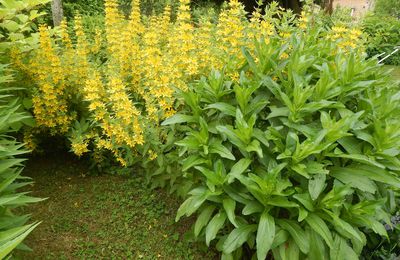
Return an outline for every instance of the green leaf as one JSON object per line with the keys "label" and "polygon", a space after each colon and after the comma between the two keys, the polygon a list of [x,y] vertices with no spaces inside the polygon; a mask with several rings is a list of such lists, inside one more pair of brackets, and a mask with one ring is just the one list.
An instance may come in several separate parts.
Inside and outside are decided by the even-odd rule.
{"label": "green leaf", "polygon": [[189,216],[195,212],[204,202],[208,197],[209,195],[209,191],[205,189],[201,189],[199,193],[199,194],[194,195],[190,196],[187,200],[184,201],[177,211],[176,222],[184,215]]}
{"label": "green leaf", "polygon": [[326,185],[325,186],[326,175],[324,174],[315,174],[317,175],[313,175],[311,179],[309,180],[308,185],[309,192],[312,199],[312,200],[316,200],[324,189]]}
{"label": "green leaf", "polygon": [[236,108],[233,106],[227,103],[222,102],[218,102],[206,106],[205,109],[216,109],[227,115],[235,117],[236,115]]}
{"label": "green leaf", "polygon": [[199,150],[201,148],[201,144],[199,142],[195,137],[191,136],[188,136],[182,140],[175,143],[176,145],[181,146],[182,146],[188,149]]}
{"label": "green leaf", "polygon": [[23,105],[25,109],[29,109],[33,107],[32,99],[30,98],[24,98],[22,102]]}
{"label": "green leaf", "polygon": [[1,23],[1,27],[2,27],[11,32],[15,32],[21,28],[19,27],[21,27],[23,26],[14,21],[10,20],[6,20],[5,22]]}
{"label": "green leaf", "polygon": [[228,176],[228,182],[231,183],[232,183],[234,179],[239,179],[241,174],[245,172],[248,168],[252,161],[251,159],[245,158],[241,158],[231,169],[231,170],[227,176]]}
{"label": "green leaf", "polygon": [[276,117],[288,117],[290,115],[290,111],[288,107],[280,107],[278,108],[274,107],[270,107],[271,112],[268,116],[267,119],[273,118]]}
{"label": "green leaf", "polygon": [[8,169],[12,167],[14,167],[20,165],[21,162],[25,161],[25,159],[2,159],[0,162],[0,173],[2,173]]}
{"label": "green leaf", "polygon": [[285,244],[282,244],[278,247],[273,249],[273,255],[275,260],[298,260],[300,256],[299,248],[293,240],[289,238]]}
{"label": "green leaf", "polygon": [[263,153],[262,149],[260,145],[260,142],[258,140],[254,139],[246,148],[246,151],[249,152],[256,152],[259,158],[263,158]]}
{"label": "green leaf", "polygon": [[286,242],[289,238],[289,234],[286,230],[282,229],[279,229],[279,231],[277,231],[275,235],[274,240],[271,246],[272,249],[277,247]]}
{"label": "green leaf", "polygon": [[234,256],[233,258],[232,254],[230,254],[222,253],[221,258],[221,260],[234,260]]}
{"label": "green leaf", "polygon": [[212,184],[213,185],[220,185],[223,183],[224,179],[222,176],[213,171],[201,166],[195,166],[194,168],[200,171],[206,178],[207,182]]}
{"label": "green leaf", "polygon": [[331,217],[333,217],[333,223],[337,231],[344,236],[350,239],[356,239],[362,243],[364,242],[363,238],[361,236],[358,231],[357,227],[354,227],[347,222],[343,220],[339,217],[331,213]]}
{"label": "green leaf", "polygon": [[226,213],[227,213],[228,218],[232,224],[236,227],[238,227],[238,225],[236,222],[235,210],[236,204],[235,200],[231,199],[232,198],[227,198],[223,200],[223,208],[224,208]]}
{"label": "green leaf", "polygon": [[354,160],[354,161],[362,163],[373,166],[383,169],[385,168],[385,166],[377,162],[372,158],[369,157],[365,155],[359,154],[346,154],[342,153],[338,154],[330,153],[326,156],[334,157],[345,158]]}
{"label": "green leaf", "polygon": [[27,231],[33,225],[25,225],[18,227],[9,229],[5,231],[0,232],[0,244],[2,244],[19,236]]}
{"label": "green leaf", "polygon": [[393,176],[389,171],[376,167],[368,165],[351,165],[353,166],[345,167],[335,167],[331,170],[334,171],[338,171],[344,174],[351,175],[361,176],[369,178],[372,180],[388,184],[393,186],[397,188],[400,188],[400,179],[396,177]]}
{"label": "green leaf", "polygon": [[22,196],[25,193],[20,193],[16,194],[4,195],[0,197],[0,206],[4,206],[12,204],[15,200]]}
{"label": "green leaf", "polygon": [[203,209],[201,213],[198,217],[195,223],[194,230],[194,235],[197,237],[202,229],[209,221],[216,207],[214,205],[210,205]]}
{"label": "green leaf", "polygon": [[235,158],[233,154],[232,154],[230,150],[223,145],[219,143],[214,143],[209,146],[209,152],[211,153],[215,153],[220,155],[221,157],[226,158],[230,160],[235,160]]}
{"label": "green leaf", "polygon": [[359,259],[357,255],[347,243],[343,238],[338,235],[336,235],[334,241],[333,247],[330,251],[330,259],[333,260],[344,260],[342,259],[351,260],[357,260]]}
{"label": "green leaf", "polygon": [[[366,176],[361,175],[357,174],[351,174],[350,175],[348,171],[343,171],[343,168],[334,168],[330,171],[330,175],[336,178],[345,184],[347,184],[362,191],[368,192],[371,193],[375,193],[377,189],[377,187],[373,180],[372,180]],[[354,170],[350,170],[350,172],[352,171]]]}
{"label": "green leaf", "polygon": [[291,236],[294,240],[301,251],[306,255],[309,251],[310,246],[308,238],[305,232],[296,221],[280,219],[278,221],[277,219],[277,224],[282,228],[288,231]]}
{"label": "green leaf", "polygon": [[250,215],[254,213],[261,212],[263,211],[264,207],[259,202],[255,201],[250,201],[246,203],[244,209],[243,207],[242,214],[245,215]]}
{"label": "green leaf", "polygon": [[33,127],[37,124],[36,123],[35,119],[31,117],[26,117],[28,118],[21,119],[21,123],[31,127]]}
{"label": "green leaf", "polygon": [[161,125],[165,126],[166,125],[178,124],[183,123],[187,123],[196,122],[196,119],[192,116],[180,114],[176,114],[172,116],[163,121]]}
{"label": "green leaf", "polygon": [[223,211],[222,213],[220,212],[213,217],[207,226],[206,231],[206,242],[207,246],[209,246],[211,241],[215,238],[218,232],[224,225],[227,217],[225,213]]}
{"label": "green leaf", "polygon": [[333,244],[333,238],[331,233],[328,227],[324,221],[317,215],[313,213],[309,213],[308,217],[305,220],[315,232],[317,232],[325,241],[330,248],[332,248]]}
{"label": "green leaf", "polygon": [[301,222],[308,216],[309,212],[310,211],[308,211],[303,207],[300,206],[298,209],[299,210],[298,221],[299,222]]}
{"label": "green leaf", "polygon": [[275,235],[275,222],[273,217],[266,211],[265,211],[261,214],[257,232],[256,240],[257,250],[257,258],[260,260],[264,260],[266,257],[271,248]]}
{"label": "green leaf", "polygon": [[269,141],[266,134],[261,130],[257,128],[254,128],[253,131],[253,137],[255,138],[267,147],[269,147]]}
{"label": "green leaf", "polygon": [[18,177],[20,173],[18,172],[14,173],[16,174],[11,174],[8,178],[3,180],[0,184],[0,192],[1,192],[5,189]]}
{"label": "green leaf", "polygon": [[311,230],[309,230],[310,232],[310,246],[310,251],[308,255],[309,260],[322,260],[326,259],[325,254],[326,249],[322,239],[321,238],[315,231]]}
{"label": "green leaf", "polygon": [[294,239],[290,239],[288,242],[286,252],[286,259],[294,260],[298,260],[300,256],[299,248],[297,244],[292,240]]}
{"label": "green leaf", "polygon": [[220,126],[216,126],[216,128],[221,135],[225,136],[229,137],[228,138],[232,143],[233,144],[241,149],[244,149],[242,140],[241,139],[232,127],[233,126],[224,126],[218,125]]}
{"label": "green leaf", "polygon": [[[0,246],[0,259],[2,259],[6,257],[11,251],[21,243],[32,230],[40,224],[41,223],[35,223],[37,224],[33,224],[24,226],[17,228],[19,230],[16,230],[12,231],[17,233],[13,233],[13,238]],[[4,241],[5,241],[9,240],[4,238],[3,236]]]}
{"label": "green leaf", "polygon": [[182,169],[184,171],[186,171],[194,166],[202,164],[207,162],[207,160],[197,155],[192,155],[183,160],[183,164]]}
{"label": "green leaf", "polygon": [[309,211],[314,211],[314,206],[310,196],[308,193],[304,193],[302,194],[295,194],[294,193],[293,198],[297,199],[300,203],[302,203],[305,208]]}
{"label": "green leaf", "polygon": [[297,203],[290,201],[285,197],[279,196],[274,196],[267,199],[267,203],[268,205],[272,205],[277,207],[288,208],[296,208],[300,206]]}
{"label": "green leaf", "polygon": [[244,244],[247,240],[250,234],[254,232],[257,228],[257,226],[255,225],[244,225],[234,229],[228,236],[223,245],[223,252],[228,254],[231,253]]}

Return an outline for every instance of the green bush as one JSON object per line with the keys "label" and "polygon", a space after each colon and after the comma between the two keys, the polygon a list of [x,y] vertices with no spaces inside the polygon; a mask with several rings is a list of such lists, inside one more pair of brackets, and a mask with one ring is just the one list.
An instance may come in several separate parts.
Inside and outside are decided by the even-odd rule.
{"label": "green bush", "polygon": [[27,124],[32,126],[33,120],[30,114],[24,110],[22,99],[15,94],[22,90],[14,86],[12,72],[9,68],[9,65],[4,63],[10,61],[10,57],[7,55],[10,49],[15,48],[25,51],[34,48],[37,42],[37,38],[29,36],[33,29],[32,21],[42,14],[31,8],[49,1],[45,0],[33,0],[26,3],[22,1],[0,1],[0,110],[0,224],[0,259],[8,257],[14,248],[26,249],[27,247],[21,243],[25,238],[39,223],[35,222],[31,224],[26,224],[30,217],[29,215],[15,215],[15,209],[42,200],[28,195],[28,192],[20,192],[19,189],[32,183],[29,178],[20,176],[23,168],[22,162],[26,160],[19,157],[29,151],[24,149],[24,144],[19,143],[11,134],[20,130],[23,125]]}
{"label": "green bush", "polygon": [[[389,16],[371,15],[366,17],[363,21],[363,31],[368,34],[367,49],[369,56],[380,55],[378,54],[386,53],[382,57],[387,55],[394,51],[394,47],[400,46],[400,20],[396,18]],[[400,51],[399,51],[384,61],[385,64],[394,65],[400,65]]]}
{"label": "green bush", "polygon": [[0,130],[0,194],[0,259],[5,258],[15,247],[24,248],[23,246],[19,245],[25,238],[39,223],[26,224],[29,219],[29,215],[25,215],[19,216],[13,213],[15,209],[30,203],[37,202],[41,200],[27,195],[27,192],[19,192],[18,189],[32,183],[29,178],[20,176],[23,167],[21,163],[25,160],[18,157],[20,155],[29,152],[23,148],[23,144],[17,142],[14,137],[7,135],[10,132],[19,130],[20,122],[30,118],[30,115],[20,110],[18,98],[10,99],[9,92],[14,90],[11,88],[4,88],[4,84],[9,78],[1,74],[4,72],[4,65],[0,65],[0,123],[1,121]]}
{"label": "green bush", "polygon": [[[244,49],[246,60],[238,82],[216,70],[209,76],[190,86],[190,92],[181,94],[186,104],[182,112],[166,120],[163,125],[176,124],[176,129],[183,129],[186,137],[175,143],[184,157],[182,161],[183,178],[193,187],[177,214],[177,219],[197,213],[197,219],[194,225],[194,235],[203,238],[208,245],[215,239],[217,249],[223,252],[222,259],[240,259],[254,257],[265,259],[268,255],[278,259],[358,259],[367,242],[367,235],[374,233],[383,239],[387,234],[384,224],[390,223],[391,209],[384,203],[391,195],[392,190],[400,187],[400,116],[400,93],[398,88],[393,86],[375,59],[365,60],[365,56],[354,52],[335,52],[335,45],[327,41],[323,29],[316,26],[306,34],[296,33],[283,45],[278,39],[271,39],[269,44],[257,42],[255,50]],[[287,59],[281,59],[282,53],[288,50],[290,45],[290,54]]]}
{"label": "green bush", "polygon": [[376,0],[375,7],[374,11],[379,15],[387,16],[391,16],[396,18],[400,18],[400,1],[396,0]]}
{"label": "green bush", "polygon": [[[367,16],[363,21],[364,31],[369,35],[368,47],[367,51],[370,56],[378,55],[384,53],[383,57],[394,51],[394,47],[399,46],[400,48],[400,2],[396,0],[377,0],[375,4],[374,13]],[[385,64],[394,65],[400,65],[400,52],[398,52],[384,61]]]}

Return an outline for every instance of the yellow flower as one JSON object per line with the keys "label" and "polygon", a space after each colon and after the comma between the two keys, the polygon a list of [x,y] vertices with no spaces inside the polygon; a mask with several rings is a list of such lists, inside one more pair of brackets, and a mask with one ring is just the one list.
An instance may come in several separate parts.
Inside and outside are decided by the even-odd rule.
{"label": "yellow flower", "polygon": [[85,142],[80,142],[78,143],[72,143],[71,148],[74,153],[78,156],[82,156],[85,153],[89,151],[87,147],[88,144]]}
{"label": "yellow flower", "polygon": [[151,160],[155,160],[157,157],[157,153],[150,149],[148,152],[149,156],[150,161]]}
{"label": "yellow flower", "polygon": [[285,52],[284,52],[280,55],[279,59],[286,59],[290,56]]}

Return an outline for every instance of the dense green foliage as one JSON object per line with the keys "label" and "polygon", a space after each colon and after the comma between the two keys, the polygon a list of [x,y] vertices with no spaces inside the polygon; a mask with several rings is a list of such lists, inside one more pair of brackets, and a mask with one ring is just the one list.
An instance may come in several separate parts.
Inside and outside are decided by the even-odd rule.
{"label": "dense green foliage", "polygon": [[[400,47],[400,19],[390,16],[382,16],[377,13],[367,16],[363,21],[363,30],[369,35],[368,40],[367,47],[367,51],[370,56],[378,55],[384,53],[385,53],[381,58],[393,52],[396,46]],[[400,51],[399,51],[384,61],[385,64],[396,65],[400,65]]]}
{"label": "dense green foliage", "polygon": [[18,98],[12,97],[7,93],[15,89],[9,88],[4,88],[4,84],[8,77],[1,74],[4,72],[4,65],[0,65],[0,148],[1,146],[0,155],[0,234],[1,238],[0,245],[0,258],[2,259],[8,255],[11,251],[21,243],[24,239],[39,223],[26,224],[29,219],[29,215],[18,216],[14,214],[14,209],[40,200],[29,196],[24,192],[19,192],[18,189],[31,183],[28,179],[21,176],[22,166],[23,159],[16,157],[27,152],[23,147],[23,144],[18,143],[9,133],[18,130],[16,126],[28,116],[26,113],[19,111]]}
{"label": "dense green foliage", "polygon": [[[395,49],[395,47],[400,47],[400,1],[394,0],[376,0],[374,12],[365,17],[362,22],[364,32],[368,34],[368,39],[367,52],[371,57],[377,55],[384,54],[380,57],[382,58],[392,53]],[[384,60],[384,64],[395,65],[400,65],[400,51],[399,51],[388,58]]]}
{"label": "dense green foliage", "polygon": [[[159,16],[147,17],[153,13],[161,14],[166,1],[135,1],[129,20],[123,16],[131,11],[130,1],[122,1],[118,8],[115,1],[108,1],[105,15],[102,1],[64,1],[65,16],[70,19],[77,10],[84,15],[74,18],[74,31],[63,22],[61,28],[50,29],[40,26],[40,38],[35,35],[27,37],[34,28],[31,21],[41,14],[35,11],[23,14],[19,10],[26,7],[23,1],[0,1],[0,24],[1,50],[7,51],[5,62],[11,62],[7,54],[18,55],[14,65],[26,74],[24,79],[32,84],[32,103],[21,88],[15,98],[16,89],[11,83],[6,64],[0,66],[1,97],[0,140],[8,148],[0,151],[0,204],[4,218],[0,225],[10,237],[4,241],[4,255],[8,254],[37,224],[24,225],[28,217],[14,217],[11,211],[14,207],[38,200],[16,190],[29,182],[20,177],[22,145],[6,133],[19,131],[24,125],[36,124],[22,107],[33,107],[37,126],[24,133],[57,134],[70,141],[71,149],[76,155],[93,159],[99,169],[118,167],[117,172],[131,172],[133,167],[141,166],[153,187],[166,186],[185,198],[177,213],[176,219],[197,214],[193,230],[195,237],[218,249],[223,259],[264,258],[285,259],[357,259],[363,255],[370,256],[369,250],[381,250],[373,256],[391,255],[398,245],[394,241],[398,236],[397,227],[390,222],[398,212],[398,191],[400,187],[400,91],[374,58],[367,59],[361,31],[348,25],[348,16],[326,17],[308,5],[300,16],[280,9],[276,3],[270,5],[265,14],[260,9],[249,17],[239,1],[230,1],[218,16],[209,3],[189,10],[190,1],[181,1],[176,22],[173,18],[177,6],[175,1]],[[369,34],[367,49],[369,56],[391,51],[398,44],[400,23],[397,17],[369,16],[364,21],[364,31]],[[142,198],[137,201],[124,198],[124,206],[141,207],[147,203],[155,203],[154,199]],[[128,229],[121,225],[109,234],[114,237]],[[400,53],[385,61],[392,64],[400,64]],[[41,48],[24,56],[25,52],[36,48],[39,38]],[[141,180],[129,182],[135,191]],[[33,6],[45,0],[29,0]],[[149,213],[160,218],[161,213],[156,210]],[[132,198],[139,194],[125,192]],[[389,238],[386,243],[379,243],[383,238]]]}
{"label": "dense green foliage", "polygon": [[195,234],[205,239],[208,245],[217,238],[216,248],[224,253],[222,257],[240,259],[252,251],[261,260],[271,253],[275,259],[338,259],[357,259],[368,242],[371,232],[381,238],[388,236],[383,223],[388,223],[397,206],[393,198],[393,190],[400,188],[400,146],[399,121],[400,96],[399,89],[393,85],[374,59],[366,61],[364,55],[340,53],[331,56],[333,46],[322,39],[321,30],[316,28],[305,35],[292,36],[287,42],[292,48],[289,60],[279,60],[280,55],[286,50],[287,45],[279,46],[279,42],[259,43],[254,52],[245,49],[247,60],[238,83],[220,72],[215,72],[192,86],[190,92],[183,94],[186,106],[183,112],[165,121],[166,125],[180,122],[186,131],[186,137],[176,143],[186,158],[182,163],[185,179],[194,185],[188,197],[178,211],[177,219],[198,212],[198,217],[194,229]]}
{"label": "dense green foliage", "polygon": [[28,13],[29,9],[47,1],[36,0],[24,1],[0,1],[0,55],[1,53],[0,65],[0,178],[0,259],[7,257],[15,247],[26,248],[21,243],[25,238],[39,223],[26,224],[29,219],[29,215],[15,215],[15,209],[30,203],[38,202],[40,199],[29,196],[27,192],[19,192],[20,188],[32,183],[29,178],[25,178],[20,175],[23,167],[22,161],[26,160],[19,156],[28,152],[24,149],[24,145],[18,142],[11,134],[17,132],[25,124],[32,125],[33,120],[30,114],[24,111],[21,98],[16,93],[19,89],[12,85],[13,78],[12,72],[5,63],[9,61],[6,53],[12,48],[20,48],[24,50],[32,48],[35,44],[35,39],[31,37],[25,37],[30,33],[32,26],[32,20],[40,15],[38,12],[33,10]]}
{"label": "dense green foliage", "polygon": [[400,2],[397,0],[376,0],[375,6],[375,10],[373,11],[379,15],[387,16],[391,16],[396,18],[400,18]]}

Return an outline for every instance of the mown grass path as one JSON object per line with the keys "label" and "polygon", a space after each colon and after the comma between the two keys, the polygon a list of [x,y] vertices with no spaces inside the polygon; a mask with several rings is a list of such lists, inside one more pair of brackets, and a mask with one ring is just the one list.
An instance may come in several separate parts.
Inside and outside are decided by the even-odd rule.
{"label": "mown grass path", "polygon": [[162,190],[151,190],[146,186],[143,178],[138,175],[131,177],[108,175],[95,176],[88,174],[88,168],[80,161],[62,154],[54,158],[44,157],[30,159],[23,174],[32,177],[36,183],[30,188],[35,196],[48,198],[46,201],[27,207],[26,211],[32,213],[32,220],[42,220],[41,224],[28,238],[25,243],[32,248],[34,252],[26,253],[17,253],[18,258],[23,259],[195,259],[215,259],[215,254],[199,244],[183,238],[190,225],[190,219],[179,223],[174,222],[175,214],[180,201]]}

